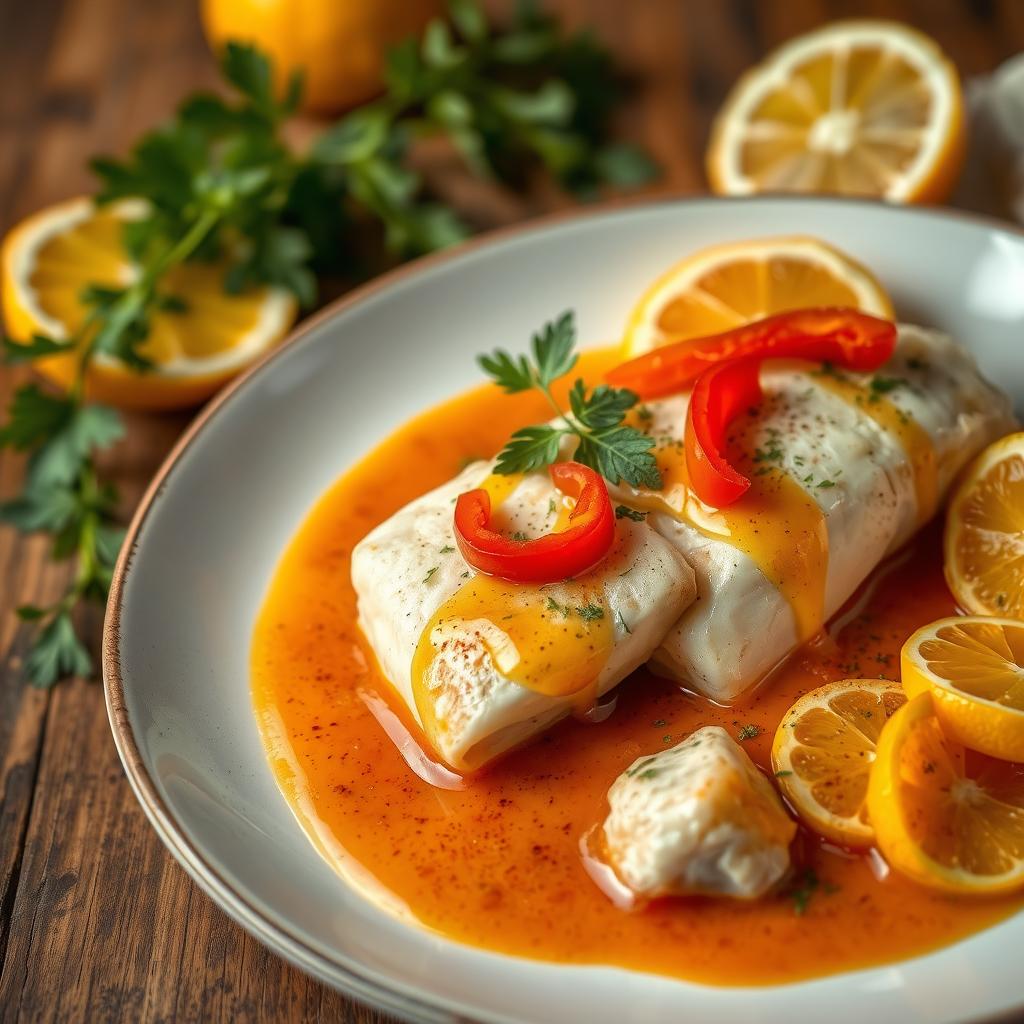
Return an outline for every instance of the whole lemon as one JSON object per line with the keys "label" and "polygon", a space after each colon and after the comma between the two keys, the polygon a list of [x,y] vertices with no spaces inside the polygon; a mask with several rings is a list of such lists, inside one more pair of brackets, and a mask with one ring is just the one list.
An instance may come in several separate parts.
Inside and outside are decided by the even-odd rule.
{"label": "whole lemon", "polygon": [[417,34],[444,7],[440,0],[201,0],[201,17],[209,44],[217,52],[229,41],[253,43],[273,58],[278,80],[283,82],[296,67],[306,73],[302,108],[309,112],[334,113],[357,105],[380,93],[386,50],[409,35]]}

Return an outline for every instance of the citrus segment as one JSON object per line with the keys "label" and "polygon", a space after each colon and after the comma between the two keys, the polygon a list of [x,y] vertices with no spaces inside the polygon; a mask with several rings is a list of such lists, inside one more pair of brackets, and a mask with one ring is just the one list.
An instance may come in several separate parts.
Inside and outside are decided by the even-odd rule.
{"label": "citrus segment", "polygon": [[869,782],[867,805],[880,850],[892,867],[918,882],[931,887],[959,893],[997,893],[1024,886],[1024,774],[1021,767],[970,754],[942,728],[929,693],[921,693],[896,713],[882,732]]}
{"label": "citrus segment", "polygon": [[975,614],[1008,616],[1024,619],[1024,433],[1015,433],[996,442],[983,452],[968,471],[950,503],[945,534],[945,573],[951,590],[962,607]]}
{"label": "citrus segment", "polygon": [[727,194],[747,194],[764,191],[827,192],[878,197],[896,201],[933,202],[944,200],[955,182],[964,153],[964,119],[961,89],[956,70],[932,39],[904,25],[882,20],[839,21],[788,42],[740,79],[716,119],[707,158],[707,172],[714,191]]}
{"label": "citrus segment", "polygon": [[785,310],[821,306],[846,306],[888,319],[894,316],[892,304],[884,289],[865,267],[837,249],[811,236],[789,236],[728,243],[703,249],[676,264],[652,284],[631,313],[623,341],[623,358],[630,358],[671,341],[714,334]]}
{"label": "citrus segment", "polygon": [[[161,282],[161,293],[178,299],[180,308],[155,311],[151,318],[149,335],[138,351],[156,365],[152,371],[138,374],[106,354],[97,354],[90,367],[86,389],[93,399],[126,407],[171,409],[200,402],[284,336],[296,315],[296,303],[289,293],[279,288],[259,287],[234,296],[223,292],[225,265],[195,262],[172,268]],[[138,203],[126,202],[98,209],[87,199],[77,199],[43,210],[20,224],[5,238],[2,255],[2,292],[4,316],[13,339],[23,341],[38,333],[64,340],[80,329],[89,310],[80,297],[89,284],[118,289],[130,285],[139,273],[122,248],[122,234],[126,221],[139,217],[144,208]],[[73,354],[36,361],[39,371],[64,387],[74,378],[78,360]]]}
{"label": "citrus segment", "polygon": [[969,748],[995,757],[1013,761],[1024,761],[1024,622],[1011,619],[976,616],[941,619],[917,631],[906,643],[901,654],[902,682],[909,697],[928,691],[934,697],[936,714],[951,737]]}
{"label": "citrus segment", "polygon": [[870,845],[874,835],[865,806],[869,774],[879,734],[889,717],[906,702],[898,683],[885,680],[853,679],[831,683],[807,693],[791,706],[776,731],[772,751],[772,761],[778,783],[792,806],[809,827],[837,843],[854,847]]}

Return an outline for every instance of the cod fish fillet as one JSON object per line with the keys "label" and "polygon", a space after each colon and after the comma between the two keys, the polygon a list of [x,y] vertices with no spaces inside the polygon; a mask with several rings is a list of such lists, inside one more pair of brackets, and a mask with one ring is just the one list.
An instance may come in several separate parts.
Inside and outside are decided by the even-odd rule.
{"label": "cod fish fillet", "polygon": [[545,472],[507,478],[491,475],[491,464],[476,462],[455,479],[416,500],[376,528],[353,550],[352,571],[361,625],[383,671],[443,759],[457,769],[472,770],[536,735],[570,712],[587,713],[600,697],[648,659],[696,593],[693,572],[676,546],[643,521],[617,518],[615,543],[609,555],[585,577],[551,585],[513,584],[475,573],[460,556],[453,531],[453,505],[458,494],[482,485],[490,491],[497,529],[533,537],[563,526],[569,508]]}
{"label": "cod fish fillet", "polygon": [[643,427],[658,439],[657,457],[666,483],[661,492],[616,488],[616,500],[650,511],[647,522],[672,544],[696,572],[698,597],[668,632],[652,659],[654,669],[717,701],[728,704],[765,677],[801,643],[813,637],[881,560],[905,543],[935,513],[956,473],[983,447],[1015,427],[1009,398],[982,378],[970,354],[944,334],[912,326],[901,326],[895,356],[877,374],[838,373],[830,369],[768,364],[762,375],[764,398],[760,406],[736,422],[730,452],[746,452],[740,467],[753,484],[739,502],[723,510],[708,509],[688,492],[682,443],[688,393],[652,403],[642,411]]}
{"label": "cod fish fillet", "polygon": [[763,896],[785,876],[790,866],[789,846],[797,830],[768,779],[760,773],[744,750],[719,726],[705,726],[674,747],[636,760],[612,785],[608,794],[609,812],[603,827],[608,857],[619,878],[637,895],[649,897],[695,893],[752,900]]}

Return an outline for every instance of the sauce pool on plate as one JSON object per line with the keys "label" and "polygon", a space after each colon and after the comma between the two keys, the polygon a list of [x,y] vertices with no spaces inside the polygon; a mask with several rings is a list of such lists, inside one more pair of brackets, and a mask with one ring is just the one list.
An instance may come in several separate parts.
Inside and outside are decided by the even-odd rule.
{"label": "sauce pool on plate", "polygon": [[[933,525],[875,573],[819,638],[795,654],[773,678],[742,705],[725,709],[640,670],[619,688],[614,714],[567,722],[465,781],[428,757],[428,746],[379,671],[359,629],[349,570],[351,549],[369,530],[412,499],[451,478],[466,460],[492,455],[518,427],[547,418],[548,408],[536,394],[505,395],[486,385],[411,421],[337,482],[315,506],[281,561],[255,629],[252,656],[253,701],[262,736],[281,788],[310,839],[348,882],[390,911],[454,940],[493,951],[553,961],[619,966],[714,984],[776,984],[906,958],[946,945],[1007,917],[1024,903],[1022,898],[960,899],[933,892],[889,873],[877,855],[851,855],[802,830],[793,846],[794,878],[778,895],[750,903],[697,898],[663,900],[630,910],[619,909],[588,875],[585,838],[606,814],[606,789],[640,755],[658,752],[703,725],[722,725],[768,772],[771,738],[786,709],[798,695],[833,679],[856,676],[898,678],[899,647],[918,626],[956,610],[943,579],[939,530]],[[613,361],[611,352],[591,352],[581,359],[580,374],[594,381]]]}

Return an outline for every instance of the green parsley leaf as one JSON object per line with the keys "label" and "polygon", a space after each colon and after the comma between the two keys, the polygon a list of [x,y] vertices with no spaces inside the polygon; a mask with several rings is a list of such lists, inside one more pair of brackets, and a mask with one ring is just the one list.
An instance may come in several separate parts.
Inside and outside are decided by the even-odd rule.
{"label": "green parsley leaf", "polygon": [[598,605],[594,604],[589,604],[582,606],[577,606],[575,610],[582,619],[587,622],[599,620],[604,617],[604,609]]}
{"label": "green parsley leaf", "polygon": [[54,339],[42,335],[34,334],[29,342],[25,343],[16,342],[6,336],[2,337],[4,361],[9,364],[18,364],[67,352],[75,347],[74,342]]}
{"label": "green parsley leaf", "polygon": [[25,451],[48,439],[63,429],[75,411],[75,404],[68,399],[45,392],[37,384],[26,384],[15,391],[8,410],[8,422],[0,431],[0,447],[9,446],[20,451]]}
{"label": "green parsley leaf", "polygon": [[37,687],[48,687],[65,675],[90,676],[92,672],[92,659],[77,635],[69,614],[63,611],[57,614],[41,630],[35,640],[26,661],[26,672]]}
{"label": "green parsley leaf", "polygon": [[541,330],[532,336],[531,346],[536,368],[536,380],[540,387],[547,388],[551,383],[570,372],[576,364],[578,357],[573,351],[576,338],[574,314],[571,310],[563,313],[557,320],[547,323]]}
{"label": "green parsley leaf", "polygon": [[623,479],[629,486],[659,489],[664,485],[653,453],[654,439],[635,428],[620,426],[582,434],[575,456],[576,460],[594,469],[615,485]]}
{"label": "green parsley leaf", "polygon": [[598,386],[588,398],[583,380],[578,379],[574,384],[569,394],[571,412],[579,424],[587,428],[600,429],[619,425],[628,411],[635,405],[638,399],[636,394],[626,389],[616,389],[603,384]]}
{"label": "green parsley leaf", "polygon": [[488,355],[480,355],[477,360],[480,366],[506,393],[511,394],[531,390],[536,386],[534,373],[526,356],[513,357],[505,351],[499,349]]}
{"label": "green parsley leaf", "polygon": [[565,432],[557,428],[548,426],[535,426],[523,428],[515,432],[510,440],[499,456],[495,466],[495,473],[502,475],[506,475],[539,469],[552,464],[558,460],[561,441]]}
{"label": "green parsley leaf", "polygon": [[110,445],[123,435],[124,429],[120,418],[114,410],[98,405],[82,405],[71,410],[62,426],[32,455],[29,467],[29,487],[45,487],[71,484],[91,454]]}
{"label": "green parsley leaf", "polygon": [[761,733],[760,727],[755,724],[746,724],[738,730],[737,737],[740,742],[755,738]]}
{"label": "green parsley leaf", "polygon": [[637,522],[642,522],[646,520],[648,513],[636,510],[623,505],[617,505],[615,509],[615,515],[616,519],[627,518]]}

